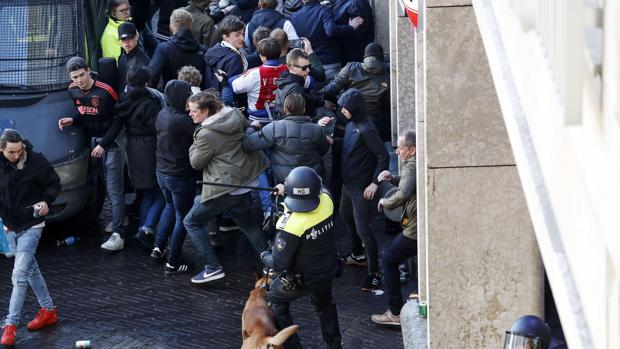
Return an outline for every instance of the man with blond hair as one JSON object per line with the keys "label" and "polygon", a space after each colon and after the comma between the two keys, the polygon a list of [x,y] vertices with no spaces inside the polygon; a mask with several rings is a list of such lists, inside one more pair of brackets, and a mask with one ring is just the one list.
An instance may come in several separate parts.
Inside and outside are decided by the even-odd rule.
{"label": "man with blond hair", "polygon": [[179,70],[184,66],[188,65],[193,66],[202,73],[204,72],[204,62],[202,56],[204,53],[204,49],[194,38],[192,34],[192,15],[184,9],[178,9],[173,11],[170,17],[170,29],[173,34],[169,41],[159,44],[149,64],[149,68],[151,76],[151,85],[156,87],[161,77],[164,87],[169,80],[176,79]]}

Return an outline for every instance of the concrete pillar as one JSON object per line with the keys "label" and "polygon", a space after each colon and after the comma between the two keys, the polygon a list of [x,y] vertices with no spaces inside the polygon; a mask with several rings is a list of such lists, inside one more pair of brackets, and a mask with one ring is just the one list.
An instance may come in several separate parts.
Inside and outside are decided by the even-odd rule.
{"label": "concrete pillar", "polygon": [[391,103],[393,122],[393,140],[395,144],[397,134],[404,129],[415,129],[415,36],[413,28],[408,18],[400,15],[400,6],[397,0],[390,0],[390,51],[391,85]]}
{"label": "concrete pillar", "polygon": [[[425,224],[423,235],[426,257],[429,348],[501,348],[505,331],[514,319],[524,314],[543,314],[543,269],[524,197],[473,10],[468,0],[427,0],[425,32],[419,38],[418,45],[423,42],[417,61],[418,100],[417,121],[418,145],[421,149],[418,161],[419,181],[419,220]],[[398,98],[407,84],[403,83],[401,67],[397,65],[396,79]],[[404,112],[403,100],[398,100],[399,121],[410,116]]]}
{"label": "concrete pillar", "polygon": [[374,11],[375,25],[375,41],[383,47],[386,54],[389,46],[389,14],[390,1],[382,0],[370,0],[372,6]]}

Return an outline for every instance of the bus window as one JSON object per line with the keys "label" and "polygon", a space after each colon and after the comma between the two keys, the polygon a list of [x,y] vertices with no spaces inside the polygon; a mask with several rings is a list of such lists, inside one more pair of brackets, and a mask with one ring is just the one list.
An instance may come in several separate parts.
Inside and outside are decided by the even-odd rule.
{"label": "bus window", "polygon": [[65,62],[71,57],[76,55],[80,52],[81,40],[80,20],[77,15],[79,1],[67,0],[46,0],[34,1],[12,0],[1,0],[0,5],[0,70],[0,93],[16,93],[45,92],[67,88],[68,78],[65,68]]}

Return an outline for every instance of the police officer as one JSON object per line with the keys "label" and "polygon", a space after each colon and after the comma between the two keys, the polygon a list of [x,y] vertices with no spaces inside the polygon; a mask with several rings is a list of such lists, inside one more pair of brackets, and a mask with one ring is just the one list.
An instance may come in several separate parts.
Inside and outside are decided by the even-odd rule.
{"label": "police officer", "polygon": [[504,345],[503,349],[548,349],[551,341],[551,332],[549,326],[541,319],[533,315],[527,315],[521,317],[514,321],[510,328],[506,333]]}
{"label": "police officer", "polygon": [[[276,317],[277,327],[281,329],[293,324],[289,308],[290,302],[305,295],[310,295],[311,301],[319,314],[323,338],[329,348],[341,348],[341,338],[336,307],[332,300],[332,280],[338,272],[339,267],[334,236],[333,203],[329,195],[321,190],[322,180],[312,168],[302,166],[292,170],[285,180],[284,191],[286,195],[284,202],[285,212],[276,225],[277,232],[273,247],[261,254],[261,259],[266,266],[281,274],[273,281],[267,294],[268,301]],[[296,334],[288,338],[284,348],[301,348],[299,338]]]}

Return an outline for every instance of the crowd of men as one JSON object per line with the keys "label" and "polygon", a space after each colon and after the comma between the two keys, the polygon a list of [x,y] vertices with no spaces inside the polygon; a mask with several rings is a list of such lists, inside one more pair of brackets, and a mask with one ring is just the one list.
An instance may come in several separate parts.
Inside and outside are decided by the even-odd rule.
{"label": "crowd of men", "polygon": [[[242,231],[268,268],[287,269],[290,277],[269,295],[280,327],[291,322],[287,302],[299,296],[303,283],[316,301],[323,322],[324,340],[333,348],[341,347],[336,311],[331,299],[331,280],[338,271],[332,234],[334,202],[351,237],[352,251],[341,259],[345,264],[368,266],[368,275],[359,288],[365,292],[381,288],[382,279],[377,242],[370,220],[382,209],[405,205],[404,232],[389,247],[390,259],[384,259],[383,270],[390,300],[388,312],[371,317],[376,323],[398,325],[402,300],[398,278],[398,264],[415,254],[415,134],[409,130],[399,139],[397,151],[406,166],[398,197],[380,201],[380,182],[399,184],[398,177],[387,172],[390,162],[385,142],[390,140],[388,76],[382,47],[374,42],[374,18],[368,0],[260,0],[228,2],[204,0],[160,1],[158,28],[150,29],[152,12],[149,1],[109,0],[107,10],[109,20],[101,38],[102,54],[117,61],[117,78],[102,82],[83,58],[74,56],[65,64],[71,81],[69,91],[78,113],[58,120],[59,129],[81,125],[92,142],[91,157],[100,158],[112,214],[108,238],[100,248],[111,251],[121,251],[130,235],[125,228],[125,167],[140,199],[140,219],[137,237],[150,248],[151,258],[165,261],[164,272],[169,275],[190,271],[181,258],[181,250],[187,234],[204,260],[204,270],[190,278],[192,283],[206,283],[225,277],[224,269],[215,252],[216,233],[228,218]],[[276,210],[271,193],[253,190],[249,187],[277,187],[286,192],[285,215],[277,224],[276,234],[269,231],[270,220]],[[42,325],[56,322],[55,308],[49,299],[42,307]],[[324,262],[319,276],[307,263],[315,258]],[[297,241],[303,236],[319,242],[310,244]],[[297,347],[298,337],[289,340],[286,347]],[[262,213],[259,219],[249,213],[255,208]],[[294,180],[288,176],[302,167]],[[198,179],[210,184],[196,185]]]}

